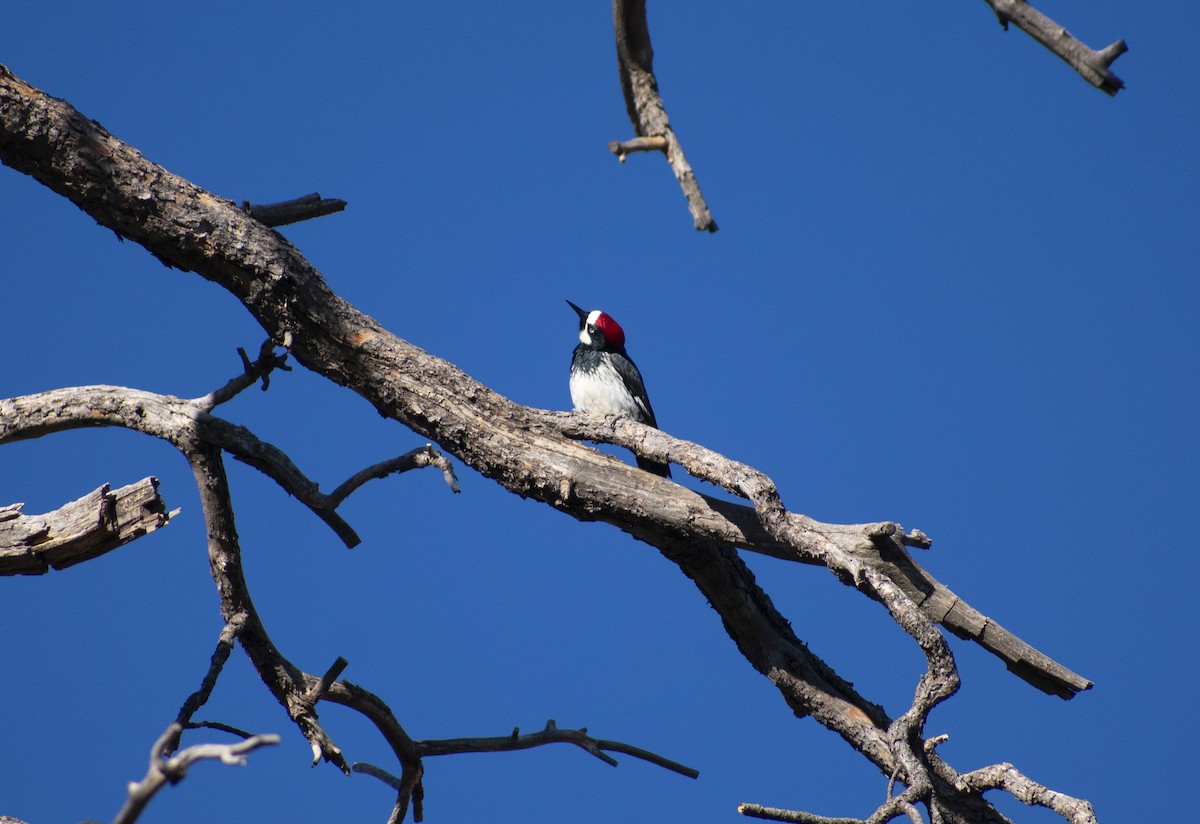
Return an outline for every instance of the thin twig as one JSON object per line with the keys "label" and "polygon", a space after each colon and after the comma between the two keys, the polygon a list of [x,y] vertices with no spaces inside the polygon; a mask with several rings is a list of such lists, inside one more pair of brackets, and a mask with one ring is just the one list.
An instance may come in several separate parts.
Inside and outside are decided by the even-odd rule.
{"label": "thin twig", "polygon": [[185,729],[211,729],[231,734],[243,739],[248,739],[254,735],[246,730],[221,722],[203,720],[205,721],[201,721],[189,722],[184,725]]}
{"label": "thin twig", "polygon": [[556,743],[570,743],[578,746],[611,766],[618,766],[616,761],[604,751],[616,751],[641,759],[690,778],[696,778],[700,774],[697,770],[643,749],[624,743],[593,738],[587,735],[586,728],[575,730],[558,728],[554,720],[550,718],[542,730],[522,735],[515,728],[512,734],[504,736],[417,741],[417,745],[422,757],[471,752],[492,752],[521,750]]}
{"label": "thin twig", "polygon": [[861,819],[838,817],[826,817],[804,812],[771,807],[756,804],[744,803],[738,806],[737,811],[744,816],[761,819],[799,824],[863,824]]}
{"label": "thin twig", "polygon": [[269,387],[269,377],[272,370],[291,371],[291,367],[286,363],[287,353],[275,354],[275,341],[268,339],[260,346],[258,358],[254,361],[250,361],[244,349],[238,346],[237,351],[243,365],[243,372],[230,380],[223,386],[199,398],[193,399],[193,404],[202,411],[209,412],[217,406],[228,401],[250,386],[261,380],[263,392]]}
{"label": "thin twig", "polygon": [[[219,636],[216,646],[210,660],[210,665],[198,690],[193,693],[183,702],[175,721],[182,728],[188,727],[195,712],[207,702],[215,686],[219,676],[232,651],[235,641],[245,625],[247,615],[243,612],[239,612],[230,617]],[[178,748],[179,741],[175,740],[166,751],[171,752]]]}
{"label": "thin twig", "polygon": [[437,450],[430,443],[397,457],[366,467],[353,475],[325,497],[328,506],[332,508],[339,506],[346,497],[369,480],[383,478],[391,474],[404,472],[412,469],[433,466],[441,469],[447,484],[453,492],[460,493],[460,489],[451,463]]}

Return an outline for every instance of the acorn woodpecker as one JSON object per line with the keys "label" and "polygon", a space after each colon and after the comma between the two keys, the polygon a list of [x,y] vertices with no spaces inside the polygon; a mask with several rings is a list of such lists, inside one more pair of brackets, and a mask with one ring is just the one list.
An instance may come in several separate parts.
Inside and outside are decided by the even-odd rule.
{"label": "acorn woodpecker", "polygon": [[[587,312],[568,300],[568,304],[579,315],[579,343],[573,351],[570,372],[570,393],[575,410],[594,414],[623,416],[657,428],[656,419],[648,398],[640,371],[625,351],[625,336],[622,328],[612,317],[599,310]],[[636,456],[637,464],[642,469],[664,477],[671,477],[670,466]]]}

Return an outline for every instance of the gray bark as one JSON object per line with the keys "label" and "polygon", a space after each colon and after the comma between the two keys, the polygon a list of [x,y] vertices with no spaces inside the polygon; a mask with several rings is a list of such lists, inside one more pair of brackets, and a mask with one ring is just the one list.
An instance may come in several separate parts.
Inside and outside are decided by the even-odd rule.
{"label": "gray bark", "polygon": [[[927,712],[958,689],[954,660],[934,622],[980,642],[1031,683],[1067,698],[1092,684],[1042,655],[967,606],[913,562],[907,548],[929,546],[928,538],[888,522],[832,526],[786,511],[771,479],[749,467],[635,422],[547,412],[514,404],[447,362],[398,337],[333,293],[320,275],[289,242],[232,204],[150,162],[69,105],[34,89],[0,67],[0,158],[72,201],[103,225],[142,245],[167,265],[195,272],[225,288],[251,312],[268,335],[306,367],[359,394],[384,415],[419,433],[508,490],[584,520],[602,520],[655,547],[691,579],[719,613],[727,632],[751,665],[771,681],[796,715],[810,715],[872,761],[886,777],[897,775],[909,786],[902,803],[921,802],[943,822],[997,822],[1003,817],[934,752],[922,731]],[[910,709],[894,721],[806,647],[756,582],[737,550],[749,550],[826,566],[845,583],[881,603],[922,649],[928,665]],[[347,769],[340,752],[317,723],[312,707],[319,699],[347,703],[374,716],[405,770],[394,816],[403,816],[409,793],[420,788],[420,751],[373,696],[340,680],[327,684],[294,668],[270,643],[242,581],[220,450],[237,450],[227,431],[198,415],[206,407],[200,398],[166,436],[190,458],[200,486],[224,620],[245,622],[239,638],[267,684],[312,743],[315,753]],[[718,502],[580,445],[579,438],[622,444],[642,456],[675,464],[746,499],[751,507]],[[35,411],[48,395],[13,400],[0,417],[0,442],[51,431]],[[89,415],[65,416],[82,424],[126,425],[117,410],[107,424]],[[267,466],[284,463],[268,451],[253,453]],[[312,496],[309,506],[329,505],[328,497]]]}

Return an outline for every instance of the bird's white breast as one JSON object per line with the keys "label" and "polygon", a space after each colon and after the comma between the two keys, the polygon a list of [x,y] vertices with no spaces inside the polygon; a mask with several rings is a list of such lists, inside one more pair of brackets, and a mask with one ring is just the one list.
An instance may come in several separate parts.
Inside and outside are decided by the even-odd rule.
{"label": "bird's white breast", "polygon": [[570,392],[574,408],[578,411],[606,415],[617,415],[645,422],[646,416],[640,406],[629,392],[617,370],[606,360],[602,360],[595,369],[585,372],[576,372],[570,376]]}

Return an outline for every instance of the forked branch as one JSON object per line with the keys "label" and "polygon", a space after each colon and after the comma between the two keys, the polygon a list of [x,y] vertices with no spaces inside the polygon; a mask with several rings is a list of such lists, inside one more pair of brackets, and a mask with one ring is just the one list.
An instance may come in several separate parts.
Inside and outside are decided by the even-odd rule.
{"label": "forked branch", "polygon": [[[283,362],[266,345],[260,359],[218,390],[191,400],[120,387],[98,386],[66,388],[0,401],[0,444],[39,437],[68,429],[108,426],[124,427],[168,441],[185,452],[200,443],[214,445],[267,475],[324,521],[349,548],[358,545],[360,538],[336,511],[346,497],[368,480],[428,466],[439,468],[453,492],[459,491],[452,465],[429,444],[360,471],[330,494],[322,493],[316,483],[307,478],[285,453],[242,427],[212,415],[209,410],[265,377]],[[102,513],[112,512],[82,538],[62,530],[48,534],[42,520],[15,520],[0,510],[0,530],[10,521],[27,528],[27,550],[6,556],[0,543],[0,574],[8,561],[15,571],[37,572],[43,562],[59,567],[87,559],[94,546],[102,552],[167,522],[169,516],[154,510],[156,495],[137,509],[128,502],[136,495],[145,495],[144,487],[124,489],[126,504],[118,511],[105,488],[63,510],[71,513],[94,506],[92,498],[98,498]],[[113,536],[105,550],[94,533],[99,531]]]}
{"label": "forked branch", "polygon": [[1007,30],[1009,23],[1013,23],[1067,63],[1088,82],[1112,97],[1124,87],[1124,82],[1110,71],[1111,64],[1129,49],[1124,40],[1120,39],[1100,50],[1093,50],[1078,40],[1063,27],[1024,0],[986,0],[996,14],[1001,26]]}
{"label": "forked branch", "polygon": [[[629,117],[637,138],[610,142],[607,147],[623,164],[628,154],[658,151],[664,154],[684,193],[697,230],[716,232],[717,227],[678,139],[670,124],[653,69],[653,54],[647,20],[645,0],[613,0],[613,13],[619,78]],[[1011,22],[1063,60],[1088,82],[1112,97],[1125,86],[1123,81],[1110,71],[1111,64],[1128,49],[1125,41],[1120,39],[1100,50],[1091,49],[1025,0],[987,0],[1005,30]]]}
{"label": "forked branch", "polygon": [[910,546],[929,547],[932,541],[921,531],[905,532],[898,524],[887,522],[852,525],[826,524],[785,510],[774,482],[760,471],[703,447],[630,420],[573,413],[542,412],[547,425],[557,427],[570,438],[620,445],[648,458],[677,464],[693,475],[750,501],[754,509],[749,511],[717,499],[701,496],[707,505],[737,523],[746,540],[738,543],[742,549],[786,560],[830,568],[845,584],[861,589],[867,595],[878,600],[872,587],[862,587],[861,568],[871,566],[903,591],[927,617],[962,638],[970,639],[997,656],[1018,676],[1045,692],[1067,699],[1091,687],[1093,683],[1050,658],[971,607],[919,565],[905,549]]}
{"label": "forked branch", "polygon": [[662,151],[678,181],[687,201],[697,231],[717,232],[718,227],[700,190],[699,184],[668,118],[653,70],[653,54],[647,20],[645,0],[613,0],[613,15],[619,77],[629,117],[637,138],[630,141],[613,141],[608,148],[623,162],[628,153],[642,151]]}
{"label": "forked branch", "polygon": [[166,757],[169,751],[178,740],[181,729],[177,723],[172,723],[152,747],[147,775],[139,782],[129,784],[127,801],[114,819],[114,824],[133,824],[156,793],[166,785],[178,783],[185,777],[189,768],[199,760],[218,760],[227,765],[240,766],[246,763],[245,754],[261,747],[279,743],[279,736],[273,734],[257,735],[240,742],[229,745],[207,744],[194,745],[171,757]]}
{"label": "forked branch", "polygon": [[[796,715],[810,715],[871,760],[885,777],[901,774],[941,822],[982,823],[1003,820],[990,804],[956,782],[960,775],[919,742],[924,710],[947,692],[946,678],[921,683],[912,714],[897,723],[800,641],[736,551],[744,548],[825,566],[844,582],[884,604],[925,650],[935,680],[944,666],[927,622],[938,621],[994,650],[1025,678],[1011,647],[991,642],[993,623],[964,624],[955,598],[912,563],[906,547],[928,545],[923,537],[886,522],[851,525],[824,524],[786,510],[771,479],[755,470],[636,424],[557,415],[515,404],[453,366],[400,338],[334,294],[320,274],[291,244],[232,205],[153,164],[90,119],[0,70],[0,158],[66,196],[96,219],[178,268],[197,271],[239,299],[275,341],[283,342],[298,362],[363,396],[377,411],[422,435],[513,493],[543,502],[580,520],[604,520],[660,550],[704,593],[747,661],[772,682]],[[639,455],[676,462],[697,477],[712,480],[746,498],[753,507],[719,502],[583,446],[576,439],[615,439],[620,432]],[[244,647],[266,650],[270,641],[257,632],[253,606],[236,581],[241,575],[230,512],[208,523],[213,567],[237,573],[220,583],[224,618],[243,611],[250,617],[240,639]],[[320,680],[263,653],[255,663],[319,753],[345,765],[301,700]],[[333,682],[324,698],[375,713],[406,771],[400,782],[414,800],[420,797],[420,759],[416,745],[386,720],[391,713],[342,680]],[[184,445],[198,477],[207,518],[229,504],[216,438]],[[1091,683],[1064,669],[1046,666],[1030,681],[1067,697]],[[401,792],[393,816],[402,815],[409,796]],[[104,163],[95,163],[90,152],[103,150]]]}

